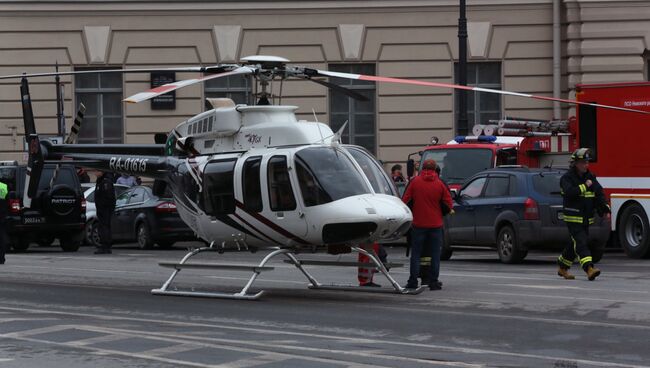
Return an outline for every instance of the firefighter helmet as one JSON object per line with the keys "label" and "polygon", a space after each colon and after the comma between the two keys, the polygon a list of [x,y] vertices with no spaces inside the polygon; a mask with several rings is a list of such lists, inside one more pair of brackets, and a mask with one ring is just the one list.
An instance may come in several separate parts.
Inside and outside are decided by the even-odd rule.
{"label": "firefighter helmet", "polygon": [[588,148],[579,148],[572,153],[570,161],[573,163],[579,160],[583,160],[590,161],[591,159],[591,150]]}

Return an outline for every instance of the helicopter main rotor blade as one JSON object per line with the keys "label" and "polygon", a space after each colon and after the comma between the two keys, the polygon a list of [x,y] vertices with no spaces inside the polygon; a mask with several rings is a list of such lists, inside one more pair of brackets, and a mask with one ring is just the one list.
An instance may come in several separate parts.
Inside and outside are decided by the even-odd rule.
{"label": "helicopter main rotor blade", "polygon": [[220,66],[216,67],[185,67],[163,68],[126,69],[116,69],[94,70],[69,71],[59,72],[52,72],[24,74],[20,74],[0,76],[0,80],[7,79],[16,79],[24,77],[29,78],[45,77],[54,76],[77,75],[101,73],[119,73],[123,74],[130,73],[163,72],[165,71],[172,72],[208,72],[212,69],[222,67]]}
{"label": "helicopter main rotor blade", "polygon": [[347,88],[328,82],[316,79],[309,78],[305,78],[305,79],[322,85],[337,92],[342,93],[354,99],[362,101],[368,101],[367,97]]}
{"label": "helicopter main rotor blade", "polygon": [[229,76],[251,74],[256,70],[249,67],[243,66],[227,72],[216,74],[207,75],[200,78],[190,79],[178,81],[159,86],[144,92],[141,92],[126,98],[123,101],[130,103],[139,103],[169,92],[198,83],[204,82],[208,80]]}
{"label": "helicopter main rotor blade", "polygon": [[415,85],[454,89],[497,94],[511,96],[558,102],[577,105],[582,105],[645,114],[650,115],[650,112],[627,108],[573,100],[550,97],[500,90],[477,87],[465,86],[454,84],[431,82],[398,78],[336,72],[312,69],[305,69],[305,74],[310,75],[316,75],[340,78],[358,80],[380,82]]}

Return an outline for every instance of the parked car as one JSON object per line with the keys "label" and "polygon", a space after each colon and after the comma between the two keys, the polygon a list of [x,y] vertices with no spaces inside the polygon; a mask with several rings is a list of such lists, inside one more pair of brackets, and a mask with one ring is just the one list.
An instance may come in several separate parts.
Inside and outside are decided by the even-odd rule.
{"label": "parked car", "polygon": [[[162,248],[169,248],[177,241],[192,241],[197,239],[194,233],[182,220],[171,197],[167,195],[160,197],[154,195],[151,188],[144,186],[134,186],[124,191],[117,197],[115,210],[111,224],[111,229],[114,242],[131,242],[136,241],[141,249],[152,249],[155,243]],[[97,228],[97,221],[93,226]]]}
{"label": "parked car", "polygon": [[[500,259],[504,263],[517,263],[522,261],[530,249],[546,249],[561,250],[571,239],[566,225],[563,220],[560,178],[566,171],[562,169],[530,169],[524,167],[498,168],[483,171],[471,177],[454,197],[454,215],[445,217],[445,239],[441,259],[451,258],[453,245],[491,247],[496,248]],[[590,246],[595,263],[601,258],[610,233],[610,220],[597,216],[595,224],[590,227]]]}
{"label": "parked car", "polygon": [[[81,186],[84,190],[84,196],[86,200],[86,220],[85,243],[91,245],[95,246],[99,244],[99,237],[96,224],[97,218],[95,202],[95,191],[96,183],[82,183]],[[116,198],[130,187],[129,186],[118,184],[114,184]]]}
{"label": "parked car", "polygon": [[17,251],[25,251],[33,241],[41,245],[51,245],[57,238],[63,251],[73,252],[78,250],[84,235],[86,202],[83,196],[81,187],[73,165],[60,165],[56,179],[50,186],[56,165],[44,165],[37,192],[32,202],[31,208],[24,208],[22,201],[25,183],[26,167],[11,161],[2,163],[0,167],[0,180],[8,186],[7,204],[9,208],[6,223],[6,230],[11,248]]}

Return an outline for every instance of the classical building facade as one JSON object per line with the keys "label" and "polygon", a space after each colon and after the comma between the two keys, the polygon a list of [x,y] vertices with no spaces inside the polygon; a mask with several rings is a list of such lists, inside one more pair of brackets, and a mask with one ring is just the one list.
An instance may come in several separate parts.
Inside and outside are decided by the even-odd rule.
{"label": "classical building facade", "polygon": [[[458,0],[342,1],[169,1],[165,0],[103,1],[41,1],[4,1],[0,3],[0,75],[53,70],[57,62],[60,70],[166,67],[234,62],[248,55],[262,54],[286,57],[296,64],[317,68],[452,83],[458,55],[457,27]],[[558,56],[555,71],[560,83],[556,93],[569,98],[576,83],[646,80],[650,29],[650,6],[647,1],[591,0],[556,0],[560,18],[554,23],[553,0],[468,0],[469,84],[551,96],[554,88],[554,53]],[[350,123],[344,139],[368,148],[387,164],[404,161],[408,153],[419,150],[435,135],[446,141],[464,128],[456,126],[454,95],[450,90],[412,86],[361,84],[339,81],[369,97],[369,102],[357,102],[331,92],[318,85],[302,81],[284,82],[282,104],[299,105],[298,118],[328,122],[336,129],[346,121]],[[123,104],[121,98],[151,88],[151,73],[62,77],[68,130],[79,101],[89,107],[81,136],[81,142],[153,143],[153,133],[169,131],[181,121],[205,109],[205,96],[229,96],[240,102],[250,102],[249,92],[255,89],[248,80],[232,78],[176,91],[174,109],[153,109],[151,103]],[[502,116],[510,116],[550,119],[557,115],[551,103],[518,98],[471,94],[470,99],[470,125]],[[0,80],[0,160],[25,159],[18,81]],[[38,132],[44,135],[57,136],[55,88],[51,77],[30,81]],[[554,24],[560,29],[557,49],[553,48]],[[192,73],[176,73],[173,77],[180,80],[197,76]],[[559,113],[565,117],[572,112],[564,105]]]}

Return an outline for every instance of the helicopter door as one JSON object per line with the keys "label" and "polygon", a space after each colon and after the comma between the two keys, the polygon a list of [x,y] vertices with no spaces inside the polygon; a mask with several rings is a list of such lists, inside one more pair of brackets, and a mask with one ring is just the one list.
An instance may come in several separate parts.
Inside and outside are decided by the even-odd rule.
{"label": "helicopter door", "polygon": [[307,225],[302,208],[297,202],[294,189],[299,187],[289,173],[288,164],[288,157],[285,155],[275,155],[267,159],[266,166],[266,201],[262,212],[265,217],[275,223],[279,228],[274,230],[275,233],[273,238],[286,237],[290,237],[287,233],[294,235],[297,237],[304,237],[307,233]]}

